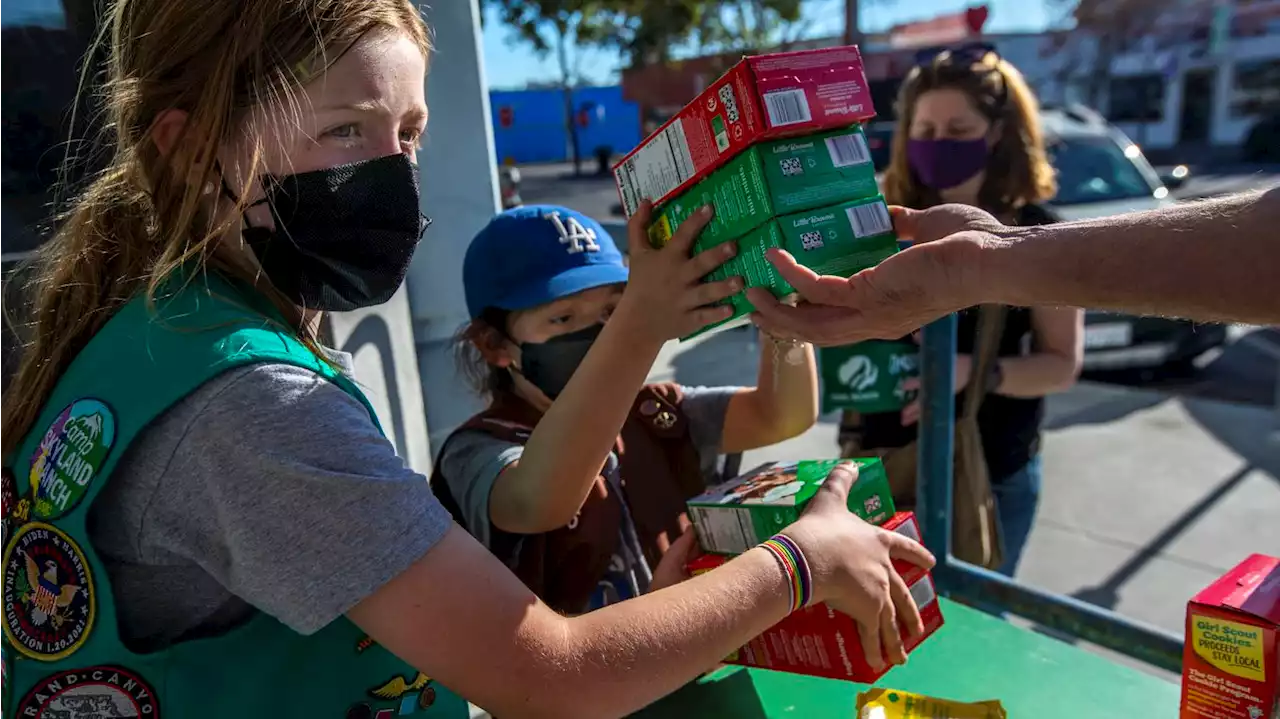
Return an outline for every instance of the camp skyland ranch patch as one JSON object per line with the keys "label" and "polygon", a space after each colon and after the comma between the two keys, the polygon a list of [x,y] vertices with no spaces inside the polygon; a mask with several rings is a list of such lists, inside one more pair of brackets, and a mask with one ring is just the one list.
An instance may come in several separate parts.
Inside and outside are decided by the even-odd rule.
{"label": "camp skyland ranch patch", "polygon": [[32,457],[29,479],[32,499],[32,513],[35,519],[53,519],[69,513],[83,497],[109,455],[115,439],[115,417],[110,408],[98,399],[84,398],[71,403],[62,411],[48,428]]}

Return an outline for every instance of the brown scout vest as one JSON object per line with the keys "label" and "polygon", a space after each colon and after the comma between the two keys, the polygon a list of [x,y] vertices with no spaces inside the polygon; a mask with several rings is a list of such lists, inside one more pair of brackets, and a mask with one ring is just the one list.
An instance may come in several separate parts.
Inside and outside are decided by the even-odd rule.
{"label": "brown scout vest", "polygon": [[[685,500],[705,490],[697,450],[690,437],[687,419],[680,408],[682,394],[678,384],[645,385],[638,395],[614,448],[619,460],[619,478],[646,561],[653,568],[672,541],[690,525],[685,512]],[[604,478],[598,476],[577,517],[569,526],[537,535],[512,534],[490,527],[490,550],[507,564],[528,587],[552,608],[567,614],[582,613],[618,548],[623,507]],[[524,445],[542,414],[512,393],[497,396],[490,407],[459,427],[454,433],[470,430],[482,431],[505,441]],[[466,527],[464,517],[437,465],[430,482],[437,497],[459,524]]]}

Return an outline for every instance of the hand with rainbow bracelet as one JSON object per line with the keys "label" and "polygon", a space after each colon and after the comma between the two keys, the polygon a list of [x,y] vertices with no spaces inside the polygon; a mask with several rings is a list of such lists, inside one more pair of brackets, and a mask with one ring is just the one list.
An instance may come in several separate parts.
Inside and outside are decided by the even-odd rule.
{"label": "hand with rainbow bracelet", "polygon": [[872,667],[882,667],[885,655],[895,665],[907,661],[900,626],[913,637],[923,632],[922,620],[905,582],[891,564],[897,558],[930,569],[936,560],[922,545],[904,536],[867,523],[847,510],[847,496],[857,476],[857,466],[850,463],[836,465],[799,520],[758,547],[772,554],[789,580],[793,610],[821,601],[856,620],[865,657]]}

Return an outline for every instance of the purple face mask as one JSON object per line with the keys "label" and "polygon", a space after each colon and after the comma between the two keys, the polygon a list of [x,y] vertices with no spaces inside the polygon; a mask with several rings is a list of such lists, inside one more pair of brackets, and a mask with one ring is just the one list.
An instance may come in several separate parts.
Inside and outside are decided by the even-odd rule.
{"label": "purple face mask", "polygon": [[933,139],[909,139],[907,147],[908,163],[922,184],[934,190],[945,190],[959,185],[985,169],[989,151],[985,137],[971,140]]}

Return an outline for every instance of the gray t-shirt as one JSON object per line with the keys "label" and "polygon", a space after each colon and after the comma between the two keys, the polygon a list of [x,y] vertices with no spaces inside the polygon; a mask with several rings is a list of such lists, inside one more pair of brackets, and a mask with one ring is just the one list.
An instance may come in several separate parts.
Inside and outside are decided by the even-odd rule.
{"label": "gray t-shirt", "polygon": [[[431,493],[426,478],[408,468],[376,428],[363,405],[334,384],[303,368],[263,363],[235,369],[214,378],[162,414],[132,442],[90,511],[89,534],[112,582],[123,640],[138,651],[156,649],[179,639],[217,634],[261,609],[304,635],[320,630],[424,555],[451,527],[451,518]],[[350,356],[335,352],[333,359],[349,373]]]}
{"label": "gray t-shirt", "polygon": [[[508,466],[519,459],[524,449],[523,445],[506,441],[480,431],[463,431],[449,438],[437,462],[451,493],[458,503],[468,530],[482,543],[489,547],[491,530],[489,498],[497,476]],[[682,387],[681,409],[687,418],[691,439],[697,449],[704,476],[710,482],[716,481],[715,468],[720,449],[725,416],[730,398],[743,388],[737,387]],[[619,553],[615,556],[599,596],[591,603],[593,608],[641,593],[647,589],[651,572],[645,561],[630,516],[625,511]],[[623,497],[616,455],[610,453],[601,472],[616,496]]]}

